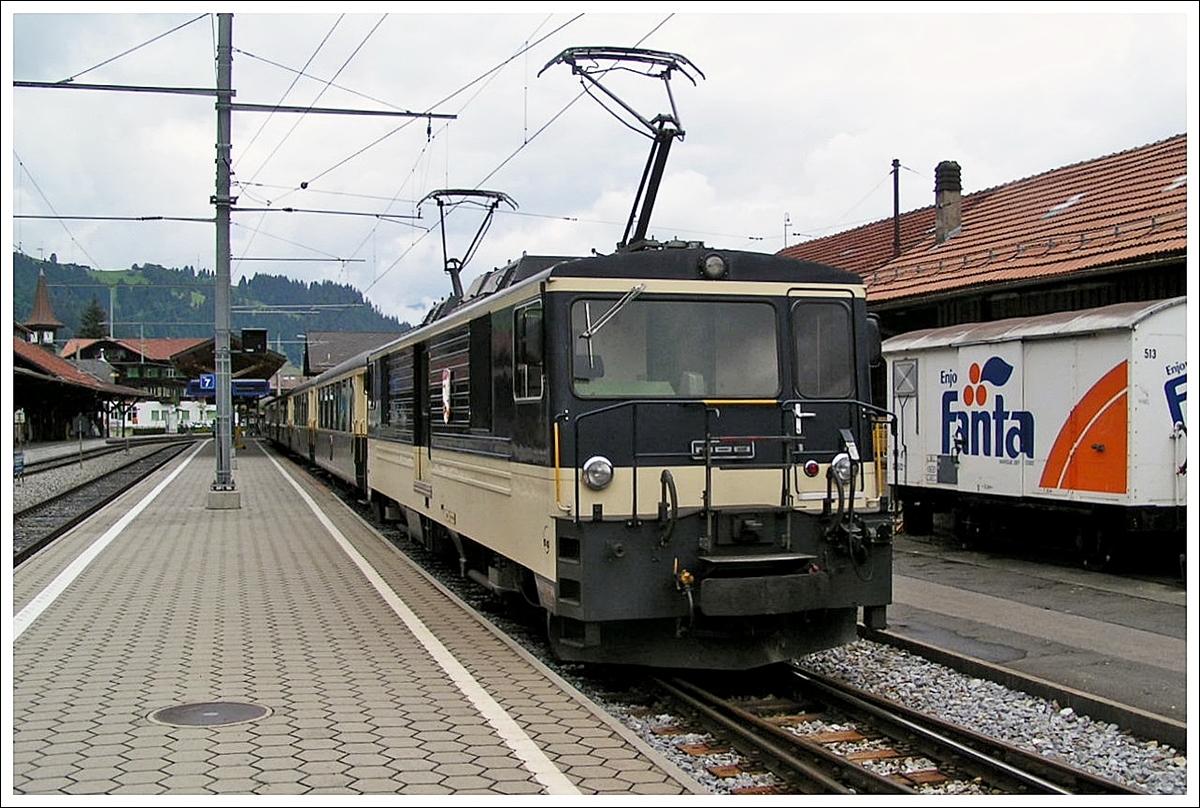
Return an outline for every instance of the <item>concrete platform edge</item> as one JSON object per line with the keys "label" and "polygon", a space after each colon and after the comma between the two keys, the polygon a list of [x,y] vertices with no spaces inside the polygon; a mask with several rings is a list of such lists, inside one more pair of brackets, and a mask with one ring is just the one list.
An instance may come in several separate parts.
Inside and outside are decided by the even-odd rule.
{"label": "concrete platform edge", "polygon": [[664,770],[670,773],[693,794],[708,795],[710,791],[656,750],[614,717],[602,709],[573,685],[562,678],[491,622],[485,619],[410,558],[399,548],[389,542],[367,520],[339,501],[340,507],[378,538],[391,552],[449,599],[469,614],[477,622],[537,670],[564,690],[573,694],[576,700],[595,716],[637,748]]}

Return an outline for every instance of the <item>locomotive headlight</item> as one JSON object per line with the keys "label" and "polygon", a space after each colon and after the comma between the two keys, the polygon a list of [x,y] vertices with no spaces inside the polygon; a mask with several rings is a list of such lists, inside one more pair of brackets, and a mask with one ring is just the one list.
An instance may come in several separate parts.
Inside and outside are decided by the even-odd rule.
{"label": "locomotive headlight", "polygon": [[852,474],[852,465],[850,457],[847,453],[839,453],[832,461],[830,467],[830,472],[840,483],[845,484],[850,482]]}
{"label": "locomotive headlight", "polygon": [[725,277],[728,273],[728,265],[723,257],[715,253],[710,253],[702,258],[700,268],[701,273],[705,278],[713,280],[719,279]]}
{"label": "locomotive headlight", "polygon": [[583,481],[590,488],[594,490],[602,490],[611,483],[613,476],[613,466],[610,460],[602,456],[592,456],[583,465]]}

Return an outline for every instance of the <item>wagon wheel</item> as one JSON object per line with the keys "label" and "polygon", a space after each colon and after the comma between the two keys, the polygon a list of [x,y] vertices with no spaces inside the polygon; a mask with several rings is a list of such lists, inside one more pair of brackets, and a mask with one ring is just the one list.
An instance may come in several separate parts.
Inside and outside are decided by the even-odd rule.
{"label": "wagon wheel", "polygon": [[988,535],[988,526],[984,520],[984,511],[976,509],[959,508],[954,510],[954,518],[953,527],[955,536],[964,550],[980,549],[987,543]]}
{"label": "wagon wheel", "polygon": [[908,535],[928,536],[933,534],[933,512],[931,502],[916,500],[903,501],[902,510],[904,532]]}
{"label": "wagon wheel", "polygon": [[1114,541],[1107,531],[1094,524],[1087,524],[1078,530],[1076,542],[1082,564],[1087,569],[1095,571],[1104,571],[1110,569],[1112,565],[1115,547]]}

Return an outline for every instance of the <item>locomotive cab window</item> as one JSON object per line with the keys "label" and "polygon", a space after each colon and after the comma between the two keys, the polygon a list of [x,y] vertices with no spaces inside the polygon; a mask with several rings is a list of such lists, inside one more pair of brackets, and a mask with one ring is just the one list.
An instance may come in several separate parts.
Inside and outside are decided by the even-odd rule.
{"label": "locomotive cab window", "polygon": [[851,397],[855,391],[854,358],[850,308],[844,302],[835,300],[805,300],[795,304],[792,311],[793,350],[796,369],[796,393],[809,398],[840,398]]}
{"label": "locomotive cab window", "polygon": [[514,354],[515,364],[513,380],[515,400],[534,400],[542,398],[544,386],[544,367],[543,314],[541,301],[514,309]]}
{"label": "locomotive cab window", "polygon": [[572,372],[574,393],[582,398],[619,397],[666,398],[773,398],[780,392],[775,310],[769,303],[752,301],[666,299],[627,294],[624,298],[583,298],[572,303],[571,320],[574,350]]}

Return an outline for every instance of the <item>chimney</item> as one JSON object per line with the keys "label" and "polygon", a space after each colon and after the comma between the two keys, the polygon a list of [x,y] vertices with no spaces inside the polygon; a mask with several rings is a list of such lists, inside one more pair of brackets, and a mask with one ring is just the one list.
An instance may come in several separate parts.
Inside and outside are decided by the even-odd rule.
{"label": "chimney", "polygon": [[935,244],[943,243],[961,230],[962,217],[961,202],[961,171],[958,163],[951,161],[943,161],[935,168],[935,199],[936,219]]}

